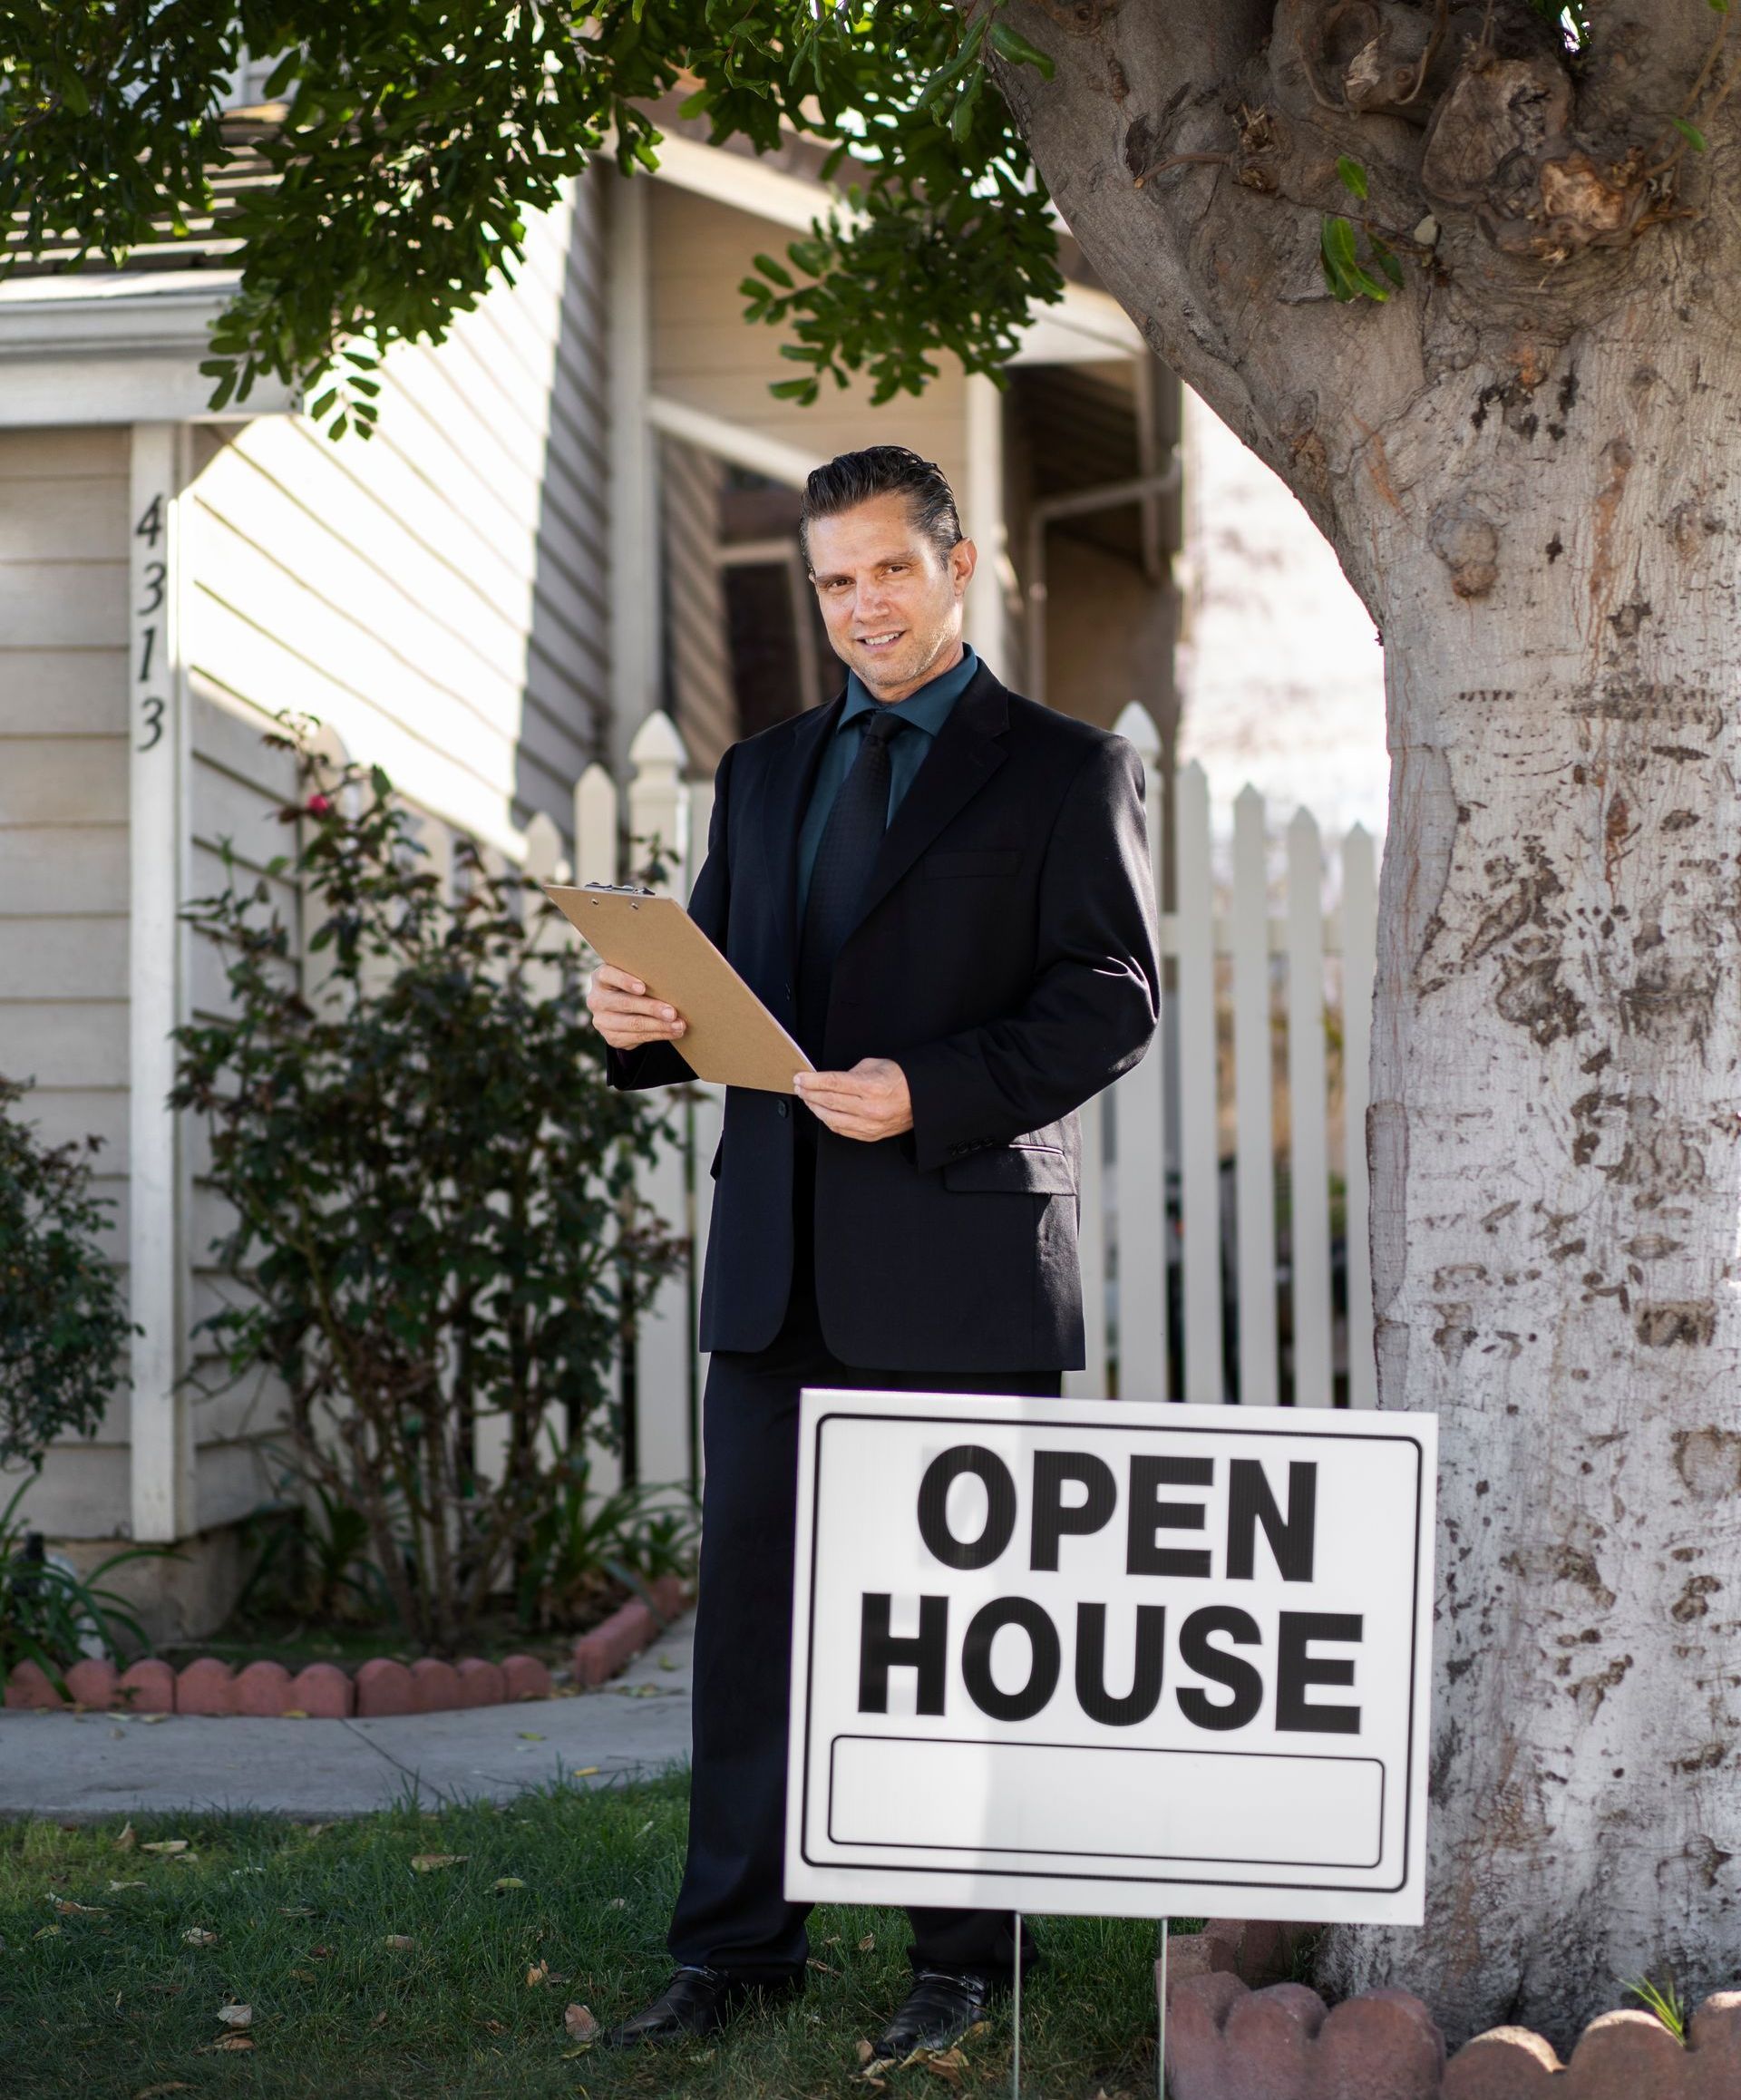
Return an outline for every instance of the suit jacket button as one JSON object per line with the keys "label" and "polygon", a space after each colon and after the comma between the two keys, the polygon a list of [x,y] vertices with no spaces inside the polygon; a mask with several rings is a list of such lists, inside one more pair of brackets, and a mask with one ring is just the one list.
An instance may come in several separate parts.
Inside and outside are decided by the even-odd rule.
{"label": "suit jacket button", "polygon": [[789,1103],[783,1099],[779,1099],[776,1104],[776,1114],[783,1119],[786,1118],[789,1113]]}

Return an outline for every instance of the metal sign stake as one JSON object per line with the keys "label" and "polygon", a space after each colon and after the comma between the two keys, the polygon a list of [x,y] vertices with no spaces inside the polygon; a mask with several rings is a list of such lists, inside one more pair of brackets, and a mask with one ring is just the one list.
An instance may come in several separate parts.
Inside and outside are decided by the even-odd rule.
{"label": "metal sign stake", "polygon": [[1163,1917],[1160,1923],[1160,1948],[1157,1974],[1158,1990],[1157,2100],[1166,2100],[1166,2066],[1165,2058],[1167,2012],[1167,1960],[1170,1920]]}
{"label": "metal sign stake", "polygon": [[1012,2022],[1013,2035],[1012,2085],[1013,2100],[1021,2100],[1021,2012],[1023,1922],[1022,1912],[1014,1913],[1015,1959],[1012,1989]]}

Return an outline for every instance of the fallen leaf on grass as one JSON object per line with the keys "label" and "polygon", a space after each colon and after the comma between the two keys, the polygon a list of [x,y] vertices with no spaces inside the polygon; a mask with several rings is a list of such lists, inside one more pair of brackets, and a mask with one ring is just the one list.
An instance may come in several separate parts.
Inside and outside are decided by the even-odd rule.
{"label": "fallen leaf on grass", "polygon": [[524,1888],[526,1884],[521,1878],[513,1876],[504,1876],[497,1879],[493,1885],[494,1892],[501,1892],[509,1890]]}
{"label": "fallen leaf on grass", "polygon": [[505,2023],[493,2019],[487,2019],[482,2024],[486,2031],[493,2035],[501,2035],[507,2031]]}
{"label": "fallen leaf on grass", "polygon": [[310,1949],[310,1959],[323,1959],[329,1958],[331,1953],[330,1948],[324,1944],[316,1944]]}
{"label": "fallen leaf on grass", "polygon": [[874,1950],[876,1943],[874,1935],[867,1933],[858,1943],[858,1950],[861,1952],[869,1952]]}
{"label": "fallen leaf on grass", "polygon": [[58,1924],[51,1924],[39,1929],[32,1937],[36,1940],[61,1935],[63,1929]]}
{"label": "fallen leaf on grass", "polygon": [[287,1972],[292,1979],[306,1983],[314,1983],[318,1980],[315,1971],[296,1968]]}
{"label": "fallen leaf on grass", "polygon": [[185,1930],[181,1936],[184,1943],[198,1948],[210,1947],[218,1943],[219,1936],[216,1930],[195,1925]]}
{"label": "fallen leaf on grass", "polygon": [[874,2054],[873,2045],[867,2039],[861,2038],[856,2046],[858,2064],[861,2066],[867,2065],[873,2059]]}
{"label": "fallen leaf on grass", "polygon": [[118,1851],[128,1851],[133,1848],[137,1841],[133,1826],[129,1819],[114,1841],[114,1849]]}
{"label": "fallen leaf on grass", "polygon": [[933,2052],[921,2056],[918,2060],[924,2067],[954,2086],[960,2085],[963,2072],[968,2068],[968,2060],[958,2048],[953,2047],[945,2052]]}
{"label": "fallen leaf on grass", "polygon": [[466,1860],[470,1855],[452,1855],[439,1853],[425,1853],[413,1856],[410,1863],[413,1871],[419,1873],[426,1873],[444,1869]]}
{"label": "fallen leaf on grass", "polygon": [[812,1955],[807,1961],[808,1968],[828,1976],[835,1976],[841,1972]]}
{"label": "fallen leaf on grass", "polygon": [[540,1987],[550,1980],[549,1962],[541,1960],[529,1967],[526,1978],[526,1983],[529,1988]]}
{"label": "fallen leaf on grass", "polygon": [[369,2026],[372,2029],[377,2029],[383,2027],[386,2025],[389,2016],[388,2010],[384,2008],[370,2019]]}
{"label": "fallen leaf on grass", "polygon": [[112,1893],[137,1888],[145,1887],[149,1885],[144,1880],[116,1880],[111,1879],[107,1885],[107,1891]]}
{"label": "fallen leaf on grass", "polygon": [[143,1843],[140,1849],[152,1854],[170,1855],[184,1853],[189,1850],[190,1841],[183,1839],[171,1839]]}
{"label": "fallen leaf on grass", "polygon": [[223,2004],[218,2008],[216,2017],[229,2028],[236,2029],[245,2028],[251,2025],[252,2016],[251,2004]]}
{"label": "fallen leaf on grass", "polygon": [[824,1947],[838,1947],[841,1943],[841,1938],[837,1935],[831,1935],[824,1938],[822,1943]]}
{"label": "fallen leaf on grass", "polygon": [[627,1907],[626,1899],[620,1897],[609,1900],[608,1908],[614,1910],[624,1910]]}
{"label": "fallen leaf on grass", "polygon": [[[387,1948],[397,1950],[404,1950],[412,1949],[415,1943],[412,1936],[394,1934],[384,1936],[383,1944]],[[327,1950],[323,1948],[317,1948],[314,1950],[316,1955],[325,1955]]]}
{"label": "fallen leaf on grass", "polygon": [[253,2037],[244,2033],[229,2033],[195,2053],[208,2053],[219,2052],[233,2053],[251,2051],[255,2047]]}
{"label": "fallen leaf on grass", "polygon": [[299,1907],[279,1907],[278,1915],[293,1918],[308,1918],[317,1914],[313,1907],[301,1906]]}
{"label": "fallen leaf on grass", "polygon": [[54,1908],[58,1914],[64,1916],[83,1915],[103,1916],[108,1914],[106,1910],[99,1907],[86,1906],[71,1899],[53,1899]]}
{"label": "fallen leaf on grass", "polygon": [[133,2095],[133,2100],[165,2100],[165,2096],[177,2093],[194,2090],[187,2082],[173,2081],[154,2085],[142,2089]]}
{"label": "fallen leaf on grass", "polygon": [[570,2039],[579,2042],[591,2041],[599,2031],[599,2024],[588,2007],[579,2004],[570,2004],[565,2008],[564,2018],[565,2029]]}

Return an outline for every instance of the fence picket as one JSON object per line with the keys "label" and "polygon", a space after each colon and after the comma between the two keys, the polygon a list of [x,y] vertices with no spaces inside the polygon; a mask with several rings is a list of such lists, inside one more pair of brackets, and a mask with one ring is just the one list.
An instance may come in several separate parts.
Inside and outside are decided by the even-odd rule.
{"label": "fence picket", "polygon": [[1262,796],[1248,784],[1236,799],[1230,923],[1236,1132],[1236,1191],[1239,1364],[1239,1398],[1244,1405],[1275,1405],[1279,1400],[1276,1290],[1275,1182],[1272,1035],[1265,806]]}
{"label": "fence picket", "polygon": [[1064,1374],[1064,1392],[1073,1396],[1104,1397],[1109,1389],[1106,1304],[1106,1260],[1104,1095],[1095,1095],[1079,1110],[1081,1153],[1078,1234],[1084,1326],[1084,1367]]}
{"label": "fence picket", "polygon": [[583,772],[574,789],[574,882],[615,883],[618,879],[619,816],[617,783],[603,766],[593,763]]}
{"label": "fence picket", "polygon": [[[1163,1401],[1169,1395],[1166,1269],[1166,1204],[1163,1107],[1165,1074],[1163,1034],[1158,1030],[1144,1058],[1115,1084],[1114,1105],[1117,1298],[1117,1390],[1121,1397]],[[1132,743],[1143,764],[1151,866],[1158,921],[1163,845],[1163,792],[1160,734],[1147,710],[1133,702],[1122,712],[1115,728]]]}
{"label": "fence picket", "polygon": [[1321,862],[1318,827],[1308,811],[1300,809],[1288,827],[1288,1061],[1289,1111],[1289,1233],[1295,1405],[1329,1405],[1333,1399],[1330,1248],[1328,1217],[1327,1085],[1324,1016],[1324,946]]}
{"label": "fence picket", "polygon": [[[688,1276],[681,1273],[664,1278],[637,1322],[635,1454],[638,1480],[651,1486],[690,1483],[694,1433],[694,1367]],[[643,723],[630,745],[631,773],[627,797],[631,879],[656,853],[665,876],[655,887],[662,893],[687,898],[688,791],[682,777],[686,753],[670,716],[656,712]],[[641,1193],[672,1234],[686,1239],[690,1233],[689,1161],[693,1149],[691,1103],[682,1097],[667,1103],[668,1135],[658,1144],[654,1161],[642,1176]]]}
{"label": "fence picket", "polygon": [[1373,839],[1357,824],[1347,834],[1342,850],[1342,996],[1343,1003],[1348,1394],[1351,1407],[1371,1407],[1376,1403],[1369,1230],[1369,1197],[1366,1144],[1366,1113],[1368,1103],[1371,1017],[1376,931],[1376,871]]}
{"label": "fence picket", "polygon": [[1178,958],[1178,1019],[1183,1288],[1183,1398],[1193,1404],[1219,1404],[1225,1399],[1222,1351],[1216,1046],[1214,900],[1212,892],[1208,779],[1203,768],[1193,761],[1176,776],[1174,836]]}

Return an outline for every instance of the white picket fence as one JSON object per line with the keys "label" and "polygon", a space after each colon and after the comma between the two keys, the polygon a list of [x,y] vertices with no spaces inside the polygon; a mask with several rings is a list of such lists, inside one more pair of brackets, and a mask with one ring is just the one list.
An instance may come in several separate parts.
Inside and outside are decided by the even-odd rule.
{"label": "white picket fence", "polygon": [[[1249,786],[1235,801],[1230,841],[1214,838],[1207,777],[1196,763],[1182,768],[1165,810],[1157,729],[1145,710],[1132,705],[1117,724],[1144,760],[1157,899],[1171,852],[1174,909],[1160,915],[1167,978],[1166,1019],[1144,1061],[1083,1110],[1082,1249],[1088,1366],[1066,1376],[1066,1392],[1213,1403],[1373,1405],[1375,1399],[1364,1134],[1376,909],[1376,844],[1362,826],[1330,842],[1304,809],[1273,841],[1261,797]],[[695,1347],[695,1318],[712,1190],[707,1175],[723,1113],[723,1091],[698,1085],[671,1109],[673,1137],[643,1182],[643,1193],[693,1246],[690,1271],[669,1279],[638,1325],[631,1378],[633,1470],[644,1483],[693,1481],[699,1476],[699,1405],[706,1365]],[[617,881],[645,864],[656,841],[668,891],[684,897],[705,844],[712,783],[686,781],[686,753],[669,717],[653,715],[633,740],[626,792],[598,765],[576,784],[572,864],[553,822],[537,816],[528,829],[527,870],[538,879]],[[1273,1058],[1278,1028],[1285,1033],[1287,1228],[1279,1237]],[[1328,1035],[1339,1023],[1344,1158],[1333,1161]],[[1343,1180],[1343,1232],[1332,1235],[1331,1175]],[[1223,1162],[1224,1096],[1230,1092],[1231,1162]],[[1333,1289],[1337,1239],[1344,1251],[1345,1288]],[[1231,1059],[1222,1056],[1221,1036],[1230,1026]]]}

